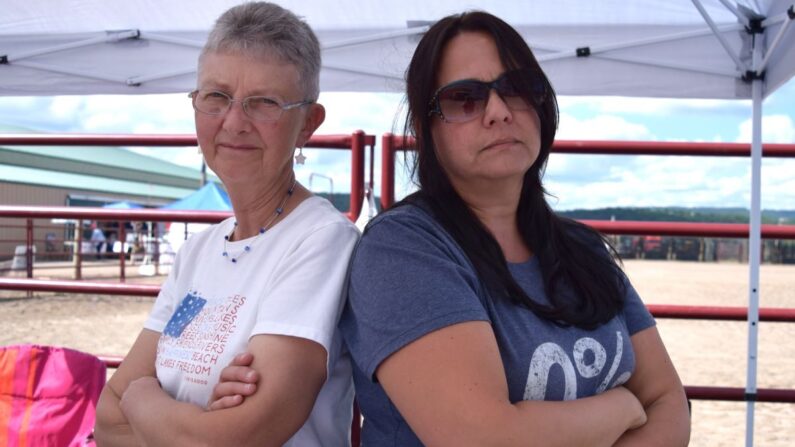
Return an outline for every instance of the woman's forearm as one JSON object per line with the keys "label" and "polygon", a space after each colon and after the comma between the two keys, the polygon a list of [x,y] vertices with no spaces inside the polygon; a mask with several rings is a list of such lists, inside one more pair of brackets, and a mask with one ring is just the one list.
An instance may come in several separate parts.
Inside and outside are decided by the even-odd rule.
{"label": "woman's forearm", "polygon": [[120,366],[106,384],[101,393],[97,408],[97,415],[95,431],[95,437],[100,447],[131,446],[136,446],[140,445],[121,407],[122,396],[131,381],[144,377],[149,377],[156,382],[155,375],[155,361],[157,346],[160,334],[154,331],[143,329]]}
{"label": "woman's forearm", "polygon": [[686,403],[686,398],[683,393],[673,392],[663,396],[645,409],[648,419],[647,423],[636,429],[627,431],[616,443],[616,447],[644,446],[655,447],[653,446],[668,447],[687,446],[690,438],[690,429],[689,412],[682,408]]}
{"label": "woman's forearm", "polygon": [[515,424],[525,430],[532,430],[523,434],[519,442],[509,444],[516,445],[526,445],[531,441],[533,445],[556,446],[611,446],[629,429],[642,425],[646,421],[646,417],[639,403],[629,391],[621,386],[599,395],[571,401],[523,401],[514,405],[517,409]]}
{"label": "woman's forearm", "polygon": [[119,406],[120,399],[109,387],[105,387],[101,393],[97,409],[97,415],[94,432],[94,437],[98,447],[138,447],[139,445],[130,426]]}
{"label": "woman's forearm", "polygon": [[131,428],[131,432],[139,438],[141,444],[148,447],[192,445],[192,436],[198,434],[196,427],[190,421],[197,422],[197,418],[205,411],[197,406],[176,401],[163,391],[153,378],[145,378],[131,384],[122,399],[120,407]]}
{"label": "woman's forearm", "polygon": [[635,394],[644,407],[648,417],[648,423],[638,429],[629,431],[620,438],[616,445],[621,446],[687,446],[690,432],[690,418],[685,391],[656,327],[651,327],[635,334],[631,338],[636,357],[636,368],[631,379],[626,384],[627,388]]}

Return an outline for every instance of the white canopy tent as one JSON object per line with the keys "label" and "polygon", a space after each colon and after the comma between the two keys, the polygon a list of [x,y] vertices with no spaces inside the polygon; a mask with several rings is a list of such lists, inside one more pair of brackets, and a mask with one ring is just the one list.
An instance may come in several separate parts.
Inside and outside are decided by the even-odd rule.
{"label": "white canopy tent", "polygon": [[[554,0],[434,1],[276,0],[282,5],[307,18],[319,36],[323,50],[322,91],[402,91],[402,76],[417,40],[429,24],[445,15],[471,8],[492,12],[515,26],[530,44],[560,95],[605,95],[686,98],[751,99],[753,107],[751,223],[750,227],[749,330],[747,392],[752,398],[756,392],[756,360],[760,243],[761,108],[763,99],[795,75],[795,0]],[[237,0],[182,0],[165,2],[154,0],[77,0],[54,2],[46,0],[7,0],[0,16],[0,95],[125,94],[188,92],[194,88],[196,56],[214,19]],[[747,446],[753,443],[753,398],[748,401]]]}
{"label": "white canopy tent", "polygon": [[[698,98],[751,99],[751,84],[741,79],[748,73],[764,72],[763,97],[788,80],[795,70],[795,31],[787,28],[792,21],[792,0],[699,0],[689,0],[503,1],[384,1],[336,0],[333,5],[321,0],[294,0],[278,2],[307,18],[322,40],[324,65],[321,88],[325,91],[402,91],[402,75],[419,35],[437,18],[466,9],[483,9],[496,14],[517,27],[530,43],[560,94]],[[214,19],[224,10],[239,1],[76,0],[53,2],[45,0],[5,1],[0,26],[0,95],[53,95],[57,94],[186,92],[194,89],[196,56]],[[759,35],[763,60],[755,68],[752,63],[753,38]],[[745,28],[758,29],[760,34],[748,33]]]}

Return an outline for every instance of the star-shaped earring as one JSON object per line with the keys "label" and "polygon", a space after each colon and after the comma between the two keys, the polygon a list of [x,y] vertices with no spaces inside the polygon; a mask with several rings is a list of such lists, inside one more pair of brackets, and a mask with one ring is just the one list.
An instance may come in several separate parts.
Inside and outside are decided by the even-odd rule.
{"label": "star-shaped earring", "polygon": [[304,165],[306,158],[307,157],[303,155],[301,146],[300,148],[299,146],[299,150],[298,154],[295,155],[295,162],[300,165]]}

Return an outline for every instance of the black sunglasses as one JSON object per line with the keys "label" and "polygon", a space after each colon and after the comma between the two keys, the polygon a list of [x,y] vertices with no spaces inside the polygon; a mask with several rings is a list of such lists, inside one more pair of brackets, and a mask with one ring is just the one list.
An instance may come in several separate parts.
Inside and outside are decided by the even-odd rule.
{"label": "black sunglasses", "polygon": [[512,110],[529,110],[542,104],[546,97],[546,84],[543,78],[537,71],[529,69],[518,69],[505,72],[493,81],[487,82],[469,79],[455,81],[438,89],[434,94],[430,103],[430,110],[429,115],[438,114],[443,121],[450,123],[457,123],[469,121],[479,117],[483,114],[487,105],[491,89],[495,90],[506,105]]}

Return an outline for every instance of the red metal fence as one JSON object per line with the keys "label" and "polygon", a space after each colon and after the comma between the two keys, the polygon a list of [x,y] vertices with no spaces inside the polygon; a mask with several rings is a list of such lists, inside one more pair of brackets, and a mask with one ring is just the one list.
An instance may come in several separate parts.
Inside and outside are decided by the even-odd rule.
{"label": "red metal fence", "polygon": [[[196,135],[135,135],[113,134],[0,134],[0,145],[51,146],[138,146],[175,147],[193,147],[198,145]],[[366,134],[360,130],[348,135],[313,135],[304,147],[351,150],[351,190],[349,214],[354,221],[359,215],[364,196],[365,176],[365,149],[369,145],[371,164],[375,143],[375,136]],[[372,184],[372,168],[371,173],[370,184]]]}
{"label": "red metal fence", "polygon": [[[117,210],[88,208],[0,206],[0,217],[13,217],[25,219],[48,218],[54,217],[80,219],[193,222],[216,222],[226,217],[227,213],[142,210]],[[648,155],[746,156],[750,154],[750,145],[714,143],[561,142],[552,147],[554,152]],[[732,224],[664,222],[629,222],[583,221],[607,234],[646,234],[680,236],[686,235],[699,236],[745,238],[748,234],[748,224]],[[58,281],[10,278],[0,278],[0,289],[45,292],[86,293],[120,295],[157,296],[159,286],[99,283],[82,281]],[[755,395],[749,396],[744,388],[685,386],[689,399],[795,403],[795,389],[758,389]],[[744,307],[648,305],[650,310],[656,318],[725,320],[746,321],[748,309]],[[373,146],[374,138],[358,132],[350,136],[341,136],[355,154],[352,161],[351,219],[359,215],[364,189],[364,145]],[[382,206],[387,209],[394,201],[394,155],[397,150],[403,150],[403,138],[386,133],[382,140]],[[195,136],[99,136],[95,135],[87,137],[98,145],[140,145],[175,146],[195,145]],[[759,321],[795,323],[795,309],[761,308]],[[795,226],[762,225],[762,237],[774,239],[795,239]],[[0,136],[0,144],[40,144],[55,145],[56,141],[35,135],[11,136]],[[795,145],[764,145],[764,156],[795,157]],[[85,135],[62,136],[57,141],[64,145],[85,145]],[[117,367],[121,357],[106,356],[102,359],[110,367]],[[338,139],[332,145],[340,145]]]}
{"label": "red metal fence", "polygon": [[[166,211],[149,209],[121,210],[81,207],[19,207],[0,206],[0,217],[8,217],[26,219],[23,225],[14,226],[24,230],[25,240],[1,239],[0,244],[18,243],[25,246],[25,269],[29,278],[33,277],[33,259],[36,245],[44,243],[45,251],[38,253],[40,257],[52,258],[73,256],[75,260],[75,279],[81,279],[84,266],[82,248],[82,219],[105,221],[117,223],[122,250],[119,251],[119,276],[122,282],[126,277],[125,222],[183,222],[216,223],[232,214],[228,212]],[[57,146],[164,146],[174,147],[197,145],[196,135],[102,135],[70,134],[0,134],[0,145]],[[373,186],[373,161],[375,136],[357,131],[349,135],[315,135],[309,141],[305,147],[351,150],[351,189],[348,216],[353,221],[360,215],[366,185]],[[58,218],[78,220],[76,239],[73,253],[56,247],[65,247],[67,241],[57,239],[35,239],[34,219],[47,219]],[[365,151],[369,147],[370,164],[369,179],[365,179]],[[47,224],[37,223],[35,229],[50,228]],[[57,266],[40,266],[36,268],[60,268]],[[155,268],[160,266],[155,255]],[[7,253],[0,252],[0,260]]]}

